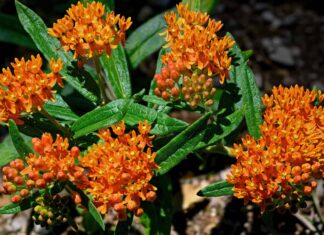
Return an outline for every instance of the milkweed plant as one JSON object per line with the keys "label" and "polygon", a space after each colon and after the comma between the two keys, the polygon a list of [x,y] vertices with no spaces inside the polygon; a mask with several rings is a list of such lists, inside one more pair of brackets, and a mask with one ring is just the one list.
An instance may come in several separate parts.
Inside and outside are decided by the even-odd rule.
{"label": "milkweed plant", "polygon": [[[184,1],[171,10],[152,19],[136,29],[132,29],[132,18],[115,13],[112,9],[112,4],[89,0],[72,4],[64,16],[48,27],[34,11],[16,0],[16,9],[22,26],[30,36],[40,53],[23,58],[13,60],[10,67],[3,68],[0,75],[0,125],[7,126],[16,154],[0,157],[0,163],[3,177],[0,193],[10,197],[11,203],[0,208],[0,214],[13,214],[31,208],[33,222],[47,228],[52,228],[63,223],[68,223],[77,230],[73,217],[77,214],[98,230],[105,230],[104,215],[109,214],[114,216],[117,225],[114,229],[114,234],[127,234],[134,216],[141,217],[148,234],[170,234],[172,207],[165,206],[170,204],[172,179],[168,173],[191,153],[203,153],[212,148],[226,149],[225,157],[236,157],[236,163],[232,165],[226,180],[215,182],[197,192],[199,196],[208,197],[230,195],[243,200],[245,205],[251,203],[260,208],[260,214],[282,209],[294,213],[306,206],[319,182],[324,176],[324,95],[318,90],[309,90],[297,85],[289,87],[278,86],[273,88],[271,93],[261,97],[252,71],[248,63],[252,51],[242,51],[230,33],[222,32],[223,23],[212,18],[205,11],[212,10],[202,1]],[[156,62],[156,70],[149,89],[133,94],[131,84],[141,78],[131,77],[133,71],[147,56],[159,50],[159,56]],[[199,114],[199,118],[191,124],[169,115],[174,110],[183,110]],[[248,131],[240,141],[236,138],[244,126]]]}

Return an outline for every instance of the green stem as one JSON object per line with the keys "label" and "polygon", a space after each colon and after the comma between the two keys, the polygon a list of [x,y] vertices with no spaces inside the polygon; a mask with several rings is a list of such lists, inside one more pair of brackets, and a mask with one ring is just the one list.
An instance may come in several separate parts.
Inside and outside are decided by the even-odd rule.
{"label": "green stem", "polygon": [[107,95],[105,89],[106,91],[106,87],[104,79],[101,72],[101,69],[98,57],[96,57],[98,56],[94,57],[94,61],[97,75],[99,79],[99,85],[101,93],[103,100],[103,104],[105,104],[109,102],[109,99]]}
{"label": "green stem", "polygon": [[223,145],[223,144],[220,143],[218,144],[207,147],[204,151],[205,151],[209,153],[217,153],[225,155],[230,157],[234,157],[234,156],[231,152],[229,147]]}
{"label": "green stem", "polygon": [[41,110],[38,111],[44,116],[59,130],[63,133],[64,133],[65,136],[70,137],[70,133],[68,129],[64,127],[53,117],[42,107]]}

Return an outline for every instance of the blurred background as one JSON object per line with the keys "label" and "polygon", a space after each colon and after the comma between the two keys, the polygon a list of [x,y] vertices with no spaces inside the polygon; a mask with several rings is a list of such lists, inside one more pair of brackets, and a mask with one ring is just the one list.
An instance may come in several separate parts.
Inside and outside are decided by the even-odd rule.
{"label": "blurred background", "polygon": [[[222,33],[230,32],[243,50],[252,49],[254,52],[250,62],[262,93],[270,91],[274,85],[281,84],[287,86],[298,84],[310,88],[316,87],[324,91],[324,9],[321,5],[321,1],[313,0],[302,1],[256,0],[239,1],[229,0],[220,0],[218,4],[210,14],[224,23]],[[205,159],[189,158],[171,172],[172,178],[179,179],[174,186],[174,207],[175,213],[172,234],[269,234],[270,232],[262,222],[258,211],[251,206],[243,209],[241,201],[225,197],[210,199],[203,199],[195,196],[196,192],[205,185],[213,181],[225,178],[231,161],[212,154]],[[15,58],[37,53],[37,50],[19,24],[13,0],[0,0],[0,67],[6,67]],[[123,15],[132,17],[133,23],[128,35],[135,29],[150,18],[171,8],[180,1],[164,0],[117,0],[115,4],[115,11]],[[70,4],[77,1],[68,0],[20,0],[25,4],[39,14],[48,26],[64,15]],[[300,216],[287,214],[283,215],[277,214],[274,222],[278,224],[277,229],[284,234],[321,234],[313,232],[311,225]],[[135,92],[148,87],[154,75],[157,52],[140,64],[136,70],[132,72],[132,82]],[[28,224],[27,213],[19,216],[0,216],[0,234],[25,234]],[[323,189],[319,189],[318,194],[323,204]],[[182,117],[188,121],[195,118],[189,114]],[[302,213],[311,216],[312,212],[310,208]],[[139,229],[133,234],[141,234]],[[5,129],[1,128],[2,133],[6,133]]]}

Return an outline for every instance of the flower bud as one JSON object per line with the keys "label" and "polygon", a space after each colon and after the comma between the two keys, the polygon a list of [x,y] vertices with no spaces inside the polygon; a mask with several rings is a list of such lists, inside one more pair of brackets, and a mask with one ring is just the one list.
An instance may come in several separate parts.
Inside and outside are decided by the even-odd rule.
{"label": "flower bud", "polygon": [[11,202],[16,204],[20,203],[21,199],[22,198],[18,195],[14,195],[11,199]]}
{"label": "flower bud", "polygon": [[180,92],[179,91],[176,87],[174,87],[171,89],[171,93],[173,97],[175,97],[179,96]]}
{"label": "flower bud", "polygon": [[113,206],[115,207],[113,207],[116,212],[119,212],[125,210],[125,206],[121,203],[118,203]]}
{"label": "flower bud", "polygon": [[163,91],[162,94],[162,98],[167,101],[170,99],[170,95],[165,91]]}
{"label": "flower bud", "polygon": [[36,186],[39,188],[45,188],[46,187],[46,183],[44,179],[37,179],[36,182]]}
{"label": "flower bud", "polygon": [[161,92],[159,88],[155,88],[154,91],[155,95],[160,97],[161,96]]}
{"label": "flower bud", "polygon": [[144,210],[141,208],[137,208],[135,212],[135,216],[139,217],[143,215],[144,214]]}
{"label": "flower bud", "polygon": [[43,176],[43,180],[44,178],[45,182],[49,183],[53,181],[54,180],[54,176],[53,173],[44,173]]}
{"label": "flower bud", "polygon": [[29,194],[29,190],[27,189],[22,189],[20,192],[20,196],[23,197],[27,197]]}
{"label": "flower bud", "polygon": [[71,154],[73,158],[77,158],[80,154],[80,151],[78,147],[74,146],[71,148]]}
{"label": "flower bud", "polygon": [[146,197],[148,201],[154,201],[156,198],[156,192],[152,191],[151,191],[147,193],[146,192]]}
{"label": "flower bud", "polygon": [[23,177],[19,176],[16,176],[14,179],[14,183],[17,185],[21,185],[25,182],[24,181]]}

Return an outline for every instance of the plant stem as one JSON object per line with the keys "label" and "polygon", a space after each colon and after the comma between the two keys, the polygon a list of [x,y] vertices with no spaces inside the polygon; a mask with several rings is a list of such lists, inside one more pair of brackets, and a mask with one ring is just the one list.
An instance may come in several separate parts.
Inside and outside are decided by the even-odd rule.
{"label": "plant stem", "polygon": [[68,129],[64,127],[53,117],[42,107],[41,110],[38,111],[44,116],[58,129],[68,137],[70,137],[70,133]]}
{"label": "plant stem", "polygon": [[217,153],[225,155],[230,157],[234,157],[234,156],[231,151],[229,147],[222,145],[224,144],[219,143],[218,144],[206,147],[205,152],[213,153]]}
{"label": "plant stem", "polygon": [[99,79],[99,86],[103,100],[103,104],[105,104],[109,102],[109,99],[107,95],[105,90],[106,90],[105,82],[101,72],[101,68],[98,57],[96,57],[98,56],[94,57],[94,61],[97,75]]}
{"label": "plant stem", "polygon": [[321,212],[321,210],[318,199],[315,194],[315,193],[316,192],[312,193],[312,199],[316,213],[317,213],[320,219],[322,224],[324,224],[324,217]]}

